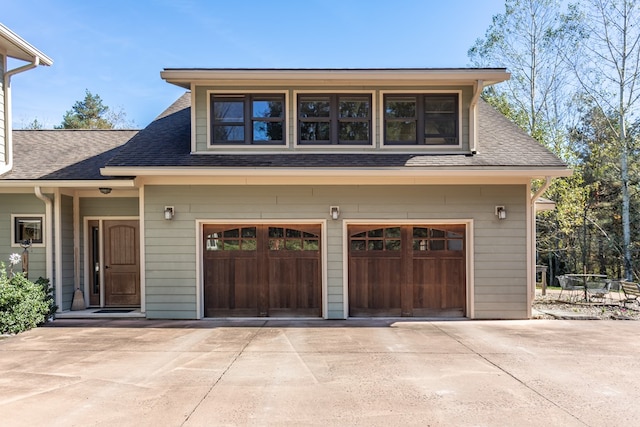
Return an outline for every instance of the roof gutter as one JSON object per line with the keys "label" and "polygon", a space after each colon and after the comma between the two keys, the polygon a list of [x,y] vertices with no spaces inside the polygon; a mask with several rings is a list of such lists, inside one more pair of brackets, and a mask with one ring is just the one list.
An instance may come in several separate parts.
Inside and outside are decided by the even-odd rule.
{"label": "roof gutter", "polygon": [[470,104],[469,111],[470,143],[470,151],[473,156],[477,153],[478,128],[477,123],[477,106],[479,98],[484,88],[484,81],[479,79],[474,85],[474,92]]}
{"label": "roof gutter", "polygon": [[4,80],[3,85],[5,89],[5,105],[4,120],[5,160],[3,165],[0,165],[0,175],[11,171],[13,167],[13,151],[12,128],[12,115],[11,92],[11,77],[17,74],[37,67],[40,63],[40,57],[36,55],[33,58],[32,62],[23,66],[7,71],[4,75]]}
{"label": "roof gutter", "polygon": [[93,188],[106,187],[122,189],[133,188],[135,187],[135,181],[131,177],[130,179],[120,178],[121,179],[103,180],[39,180],[41,179],[31,180],[26,179],[24,180],[0,180],[0,189],[4,187],[12,188],[21,187],[31,188],[32,186],[44,188],[76,188],[89,189]]}
{"label": "roof gutter", "polygon": [[117,167],[110,166],[99,169],[103,176],[134,176],[138,177],[147,176],[190,176],[197,177],[210,176],[214,177],[231,176],[285,176],[289,177],[296,176],[320,177],[341,176],[358,177],[379,176],[438,177],[520,177],[525,178],[548,177],[563,177],[572,175],[572,170],[564,167],[555,168],[551,167],[537,169],[524,167],[520,168],[489,167],[459,168],[427,167],[429,168],[407,167],[371,168],[350,169],[325,167],[327,168],[259,168],[255,167],[237,168],[205,167]]}

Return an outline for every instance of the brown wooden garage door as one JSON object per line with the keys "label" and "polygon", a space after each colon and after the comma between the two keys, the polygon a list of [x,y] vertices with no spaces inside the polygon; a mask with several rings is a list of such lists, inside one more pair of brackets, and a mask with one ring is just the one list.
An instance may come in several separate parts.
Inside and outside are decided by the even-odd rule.
{"label": "brown wooden garage door", "polygon": [[320,225],[204,225],[204,296],[206,317],[270,317],[321,316],[321,268]]}
{"label": "brown wooden garage door", "polygon": [[419,317],[434,316],[464,316],[466,307],[465,238],[465,225],[352,225],[348,227],[349,241],[349,316],[415,316]]}

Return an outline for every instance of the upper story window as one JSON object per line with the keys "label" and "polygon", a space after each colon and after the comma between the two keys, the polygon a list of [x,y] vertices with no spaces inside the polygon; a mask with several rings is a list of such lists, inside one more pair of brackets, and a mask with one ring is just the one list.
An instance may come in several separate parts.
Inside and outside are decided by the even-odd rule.
{"label": "upper story window", "polygon": [[389,94],[384,96],[384,144],[389,145],[459,145],[459,121],[458,94],[438,94]]}
{"label": "upper story window", "polygon": [[243,144],[268,145],[285,144],[284,130],[285,116],[285,104],[284,95],[278,94],[233,95],[214,95],[211,98],[212,124],[212,134],[211,145]]}
{"label": "upper story window", "polygon": [[355,94],[300,94],[297,99],[298,129],[298,145],[327,145],[331,144],[352,145],[366,145],[371,144],[372,114],[371,95]]}

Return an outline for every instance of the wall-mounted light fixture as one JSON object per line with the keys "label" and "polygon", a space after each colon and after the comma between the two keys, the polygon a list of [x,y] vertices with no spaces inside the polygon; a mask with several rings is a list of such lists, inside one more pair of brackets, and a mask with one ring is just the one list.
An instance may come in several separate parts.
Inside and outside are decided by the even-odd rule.
{"label": "wall-mounted light fixture", "polygon": [[333,220],[337,220],[339,217],[339,213],[340,211],[339,206],[331,206],[330,209],[330,215]]}
{"label": "wall-mounted light fixture", "polygon": [[112,188],[106,187],[100,187],[99,190],[102,194],[110,194],[112,190]]}
{"label": "wall-mounted light fixture", "polygon": [[495,209],[495,215],[499,218],[497,219],[502,220],[506,219],[506,210],[504,206],[496,206]]}
{"label": "wall-mounted light fixture", "polygon": [[175,211],[173,206],[165,206],[164,209],[164,219],[167,220],[172,220],[175,214]]}

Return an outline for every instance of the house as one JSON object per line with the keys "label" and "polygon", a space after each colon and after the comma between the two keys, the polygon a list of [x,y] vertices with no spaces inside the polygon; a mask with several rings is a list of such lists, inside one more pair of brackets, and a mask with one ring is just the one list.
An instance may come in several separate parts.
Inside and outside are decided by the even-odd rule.
{"label": "house", "polygon": [[[21,249],[20,242],[31,238],[29,275],[51,277],[62,316],[70,312],[76,288],[82,291],[83,305],[89,308],[132,308],[148,318],[185,319],[247,317],[343,319],[353,317],[463,317],[477,319],[520,319],[530,317],[532,292],[535,281],[535,204],[553,178],[572,173],[563,162],[479,98],[483,88],[508,80],[506,69],[169,69],[161,71],[161,79],[185,89],[185,93],[142,131],[103,130],[89,131],[13,131],[13,165],[0,176],[0,260]],[[545,185],[533,195],[533,179],[544,179]],[[10,56],[11,39],[2,46]],[[5,129],[11,128],[5,114]]]}

